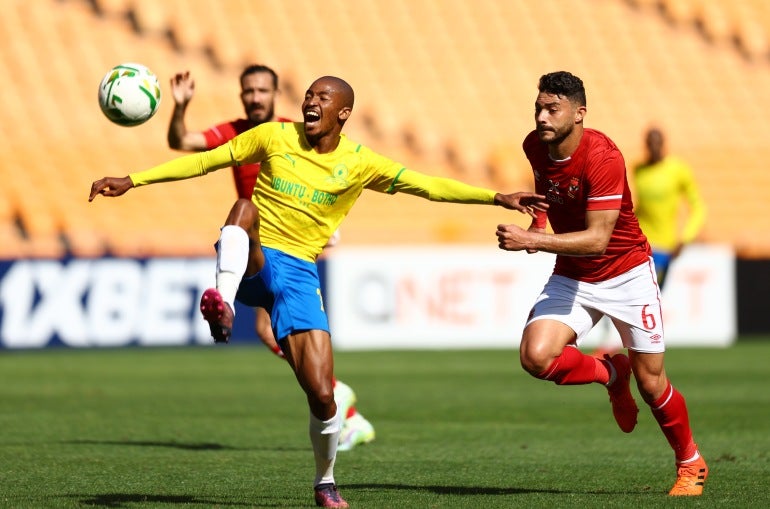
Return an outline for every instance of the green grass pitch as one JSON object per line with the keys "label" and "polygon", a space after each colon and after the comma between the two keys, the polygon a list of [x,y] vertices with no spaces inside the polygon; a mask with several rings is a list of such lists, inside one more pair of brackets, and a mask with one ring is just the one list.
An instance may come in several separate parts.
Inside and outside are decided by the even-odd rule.
{"label": "green grass pitch", "polygon": [[[606,393],[601,386],[560,387],[526,376],[518,364],[518,351],[337,352],[336,373],[357,391],[360,411],[376,425],[377,437],[372,444],[338,454],[336,476],[342,495],[357,508],[551,508],[770,507],[770,339],[740,342],[730,349],[670,349],[666,366],[674,384],[687,398],[694,433],[711,470],[703,497],[673,500],[665,494],[674,481],[673,455],[646,405],[641,404],[640,422],[632,435],[619,432],[612,418]],[[168,349],[0,351],[0,508],[197,508],[312,507],[313,459],[307,435],[307,412],[304,397],[288,367],[262,347],[228,346]]]}

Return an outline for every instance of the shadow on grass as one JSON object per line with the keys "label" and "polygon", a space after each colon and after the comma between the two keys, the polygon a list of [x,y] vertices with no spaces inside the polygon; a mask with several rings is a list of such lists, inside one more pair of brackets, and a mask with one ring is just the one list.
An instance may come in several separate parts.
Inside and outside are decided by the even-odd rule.
{"label": "shadow on grass", "polygon": [[381,484],[375,483],[365,484],[345,484],[341,486],[342,490],[370,489],[377,490],[394,490],[427,491],[441,495],[511,495],[536,493],[555,494],[575,494],[598,495],[637,494],[649,493],[649,490],[640,490],[636,491],[626,490],[615,492],[607,490],[582,491],[574,490],[547,489],[529,488],[505,487],[473,486],[450,486],[428,485],[421,486],[401,484]]}
{"label": "shadow on grass", "polygon": [[[128,507],[132,504],[140,504],[144,506],[159,504],[199,505],[209,507],[296,507],[298,503],[289,499],[266,501],[238,502],[215,500],[188,495],[159,495],[132,493],[106,493],[91,495],[65,495],[69,498],[76,498],[81,505],[119,509]],[[431,485],[421,486],[402,484],[352,484],[343,486],[343,490],[391,490],[424,491],[442,495],[475,496],[473,495],[490,496],[523,495],[535,493],[577,495],[616,495],[620,492],[600,491],[588,491],[582,492],[571,490],[524,488],[508,487],[504,488],[496,487],[468,486],[449,486]],[[632,494],[632,491],[624,490],[622,494]],[[649,493],[649,491],[643,490],[637,493]]]}
{"label": "shadow on grass", "polygon": [[68,495],[69,497],[79,499],[80,504],[90,506],[116,508],[128,507],[128,504],[198,504],[209,507],[241,506],[250,508],[252,504],[235,502],[226,502],[219,500],[212,500],[193,496],[179,495],[158,495],[131,493],[104,493],[106,494],[88,495]]}
{"label": "shadow on grass", "polygon": [[131,440],[68,440],[60,443],[79,445],[109,445],[128,446],[151,447],[163,447],[194,451],[257,451],[261,450],[266,451],[304,451],[310,449],[307,447],[255,447],[251,448],[235,447],[218,443],[198,442],[200,443],[190,442],[191,443],[171,441]]}

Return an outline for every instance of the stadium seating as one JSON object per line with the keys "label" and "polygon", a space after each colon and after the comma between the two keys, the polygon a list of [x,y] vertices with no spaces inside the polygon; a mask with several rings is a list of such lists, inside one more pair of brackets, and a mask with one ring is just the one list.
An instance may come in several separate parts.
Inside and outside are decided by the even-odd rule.
{"label": "stadium seating", "polygon": [[[519,144],[532,125],[532,103],[539,75],[564,68],[582,76],[588,88],[588,126],[607,132],[623,150],[629,166],[641,155],[641,132],[653,122],[666,130],[671,150],[691,162],[710,210],[702,240],[729,243],[745,256],[770,256],[770,216],[763,209],[770,177],[764,166],[770,154],[760,122],[769,112],[757,92],[770,89],[770,6],[761,0],[716,3],[705,0],[586,0],[571,2],[567,17],[561,1],[505,2],[490,0],[344,0],[276,2],[265,0],[41,0],[36,2],[9,0],[0,19],[0,29],[12,43],[0,46],[0,65],[11,78],[0,100],[0,130],[8,146],[0,171],[5,188],[0,195],[0,257],[122,254],[127,256],[207,255],[235,194],[227,169],[197,180],[138,189],[118,200],[86,200],[91,181],[105,175],[123,175],[179,155],[166,147],[165,136],[173,101],[167,94],[156,117],[142,127],[122,128],[110,124],[98,111],[95,88],[109,67],[125,61],[140,61],[158,73],[166,95],[168,78],[175,70],[192,70],[198,91],[188,113],[188,127],[196,129],[241,115],[237,78],[244,64],[259,62],[273,66],[281,76],[283,93],[276,108],[281,115],[297,117],[304,88],[319,74],[338,74],[348,79],[357,91],[356,110],[347,127],[348,135],[418,170],[508,191],[528,188],[530,179]],[[498,222],[527,223],[526,217],[493,208],[431,204],[415,198],[370,195],[356,205],[343,226],[343,238],[350,243],[490,242]]]}

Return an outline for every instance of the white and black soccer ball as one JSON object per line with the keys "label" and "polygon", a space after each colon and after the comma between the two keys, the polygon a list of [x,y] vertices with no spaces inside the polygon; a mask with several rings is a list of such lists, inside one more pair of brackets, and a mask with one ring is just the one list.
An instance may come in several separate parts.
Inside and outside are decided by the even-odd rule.
{"label": "white and black soccer ball", "polygon": [[144,65],[133,63],[125,63],[113,67],[104,77],[100,83],[98,97],[101,110],[108,119],[119,126],[137,126],[149,120],[157,112],[161,99],[161,91],[157,76]]}

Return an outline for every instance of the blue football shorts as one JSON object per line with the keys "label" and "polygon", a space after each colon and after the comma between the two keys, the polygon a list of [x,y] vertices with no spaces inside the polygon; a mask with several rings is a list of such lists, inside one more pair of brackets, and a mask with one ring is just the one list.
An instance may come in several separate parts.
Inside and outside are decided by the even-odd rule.
{"label": "blue football shorts", "polygon": [[293,333],[306,330],[321,330],[329,332],[328,318],[324,308],[317,268],[316,264],[295,257],[275,249],[263,247],[265,258],[265,265],[258,274],[242,280],[236,296],[237,300],[248,306],[265,308],[271,317],[273,331],[277,339],[281,340]]}
{"label": "blue football shorts", "polygon": [[655,265],[658,279],[661,285],[668,271],[672,258],[671,253],[653,250],[652,255],[653,260]]}

